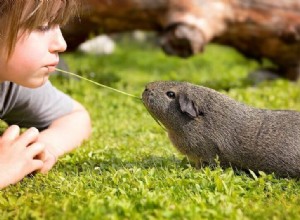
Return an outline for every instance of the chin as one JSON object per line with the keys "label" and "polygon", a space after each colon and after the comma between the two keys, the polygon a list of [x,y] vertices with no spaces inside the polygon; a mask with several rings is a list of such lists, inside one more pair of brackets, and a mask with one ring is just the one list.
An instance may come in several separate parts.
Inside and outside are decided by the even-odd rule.
{"label": "chin", "polygon": [[36,80],[27,84],[21,85],[28,88],[32,88],[33,89],[38,88],[44,85],[48,80],[48,76],[46,76],[42,79],[38,80]]}

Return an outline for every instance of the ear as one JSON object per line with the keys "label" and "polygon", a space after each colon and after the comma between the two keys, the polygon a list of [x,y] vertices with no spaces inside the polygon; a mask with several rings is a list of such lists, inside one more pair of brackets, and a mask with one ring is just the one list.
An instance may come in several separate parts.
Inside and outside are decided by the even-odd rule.
{"label": "ear", "polygon": [[197,118],[195,117],[199,116],[198,109],[193,100],[192,100],[185,94],[179,94],[179,104],[181,112],[188,115],[188,116],[192,118]]}

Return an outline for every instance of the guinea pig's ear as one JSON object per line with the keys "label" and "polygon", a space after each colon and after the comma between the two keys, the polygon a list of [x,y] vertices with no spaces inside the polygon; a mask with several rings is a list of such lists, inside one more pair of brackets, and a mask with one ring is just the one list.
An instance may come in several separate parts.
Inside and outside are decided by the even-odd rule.
{"label": "guinea pig's ear", "polygon": [[188,116],[192,118],[196,118],[199,115],[197,106],[195,105],[194,101],[189,98],[186,94],[179,94],[179,104],[181,112],[188,115]]}

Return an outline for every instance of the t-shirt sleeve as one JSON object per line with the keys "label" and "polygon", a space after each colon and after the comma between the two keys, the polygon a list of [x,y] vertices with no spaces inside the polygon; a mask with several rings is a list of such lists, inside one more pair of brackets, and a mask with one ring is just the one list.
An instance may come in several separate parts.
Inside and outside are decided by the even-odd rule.
{"label": "t-shirt sleeve", "polygon": [[43,129],[48,127],[54,120],[67,114],[71,112],[73,108],[73,100],[67,95],[58,90],[57,90],[49,81],[42,86],[34,89],[18,86],[13,89],[11,89],[10,93],[11,100],[7,109],[7,111],[3,117],[1,118],[9,124],[16,124],[22,127],[35,127],[39,129]]}

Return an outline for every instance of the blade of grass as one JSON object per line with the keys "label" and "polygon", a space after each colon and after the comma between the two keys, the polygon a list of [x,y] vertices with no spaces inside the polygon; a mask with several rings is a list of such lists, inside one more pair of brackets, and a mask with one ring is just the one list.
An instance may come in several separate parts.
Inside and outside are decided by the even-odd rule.
{"label": "blade of grass", "polygon": [[94,81],[79,75],[68,71],[62,70],[58,68],[56,68],[57,71],[71,75],[84,80],[94,84],[101,87],[112,90],[114,91],[122,94],[125,95],[141,100],[141,98],[131,94],[125,92],[111,87],[105,85]]}

